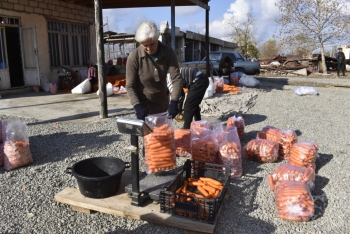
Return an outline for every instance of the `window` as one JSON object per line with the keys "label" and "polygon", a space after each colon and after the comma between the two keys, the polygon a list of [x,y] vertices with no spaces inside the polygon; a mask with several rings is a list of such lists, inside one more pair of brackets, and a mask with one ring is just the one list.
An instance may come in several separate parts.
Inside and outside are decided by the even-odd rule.
{"label": "window", "polygon": [[72,24],[65,23],[59,22],[48,21],[48,36],[49,40],[50,60],[50,67],[56,67],[65,65],[76,66],[80,66],[85,65],[88,59],[90,54],[89,47],[89,43],[88,26]]}

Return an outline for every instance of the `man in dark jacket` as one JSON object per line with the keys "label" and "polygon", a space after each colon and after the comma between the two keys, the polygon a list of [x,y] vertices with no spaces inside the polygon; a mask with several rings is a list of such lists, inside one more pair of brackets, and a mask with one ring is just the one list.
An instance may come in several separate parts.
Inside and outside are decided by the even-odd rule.
{"label": "man in dark jacket", "polygon": [[192,123],[193,119],[196,121],[201,120],[200,108],[199,106],[202,101],[206,91],[209,85],[209,81],[208,77],[196,68],[184,67],[180,69],[180,73],[182,78],[183,84],[183,88],[187,88],[188,92],[185,100],[185,95],[182,88],[182,94],[179,100],[178,106],[180,111],[178,112],[181,113],[182,111],[182,106],[184,111],[184,122],[183,129],[190,129],[191,121]]}
{"label": "man in dark jacket", "polygon": [[338,77],[341,69],[342,72],[344,77],[345,75],[345,56],[343,52],[342,53],[342,48],[337,49],[339,50],[336,54],[336,58],[338,62],[337,67],[337,73]]}

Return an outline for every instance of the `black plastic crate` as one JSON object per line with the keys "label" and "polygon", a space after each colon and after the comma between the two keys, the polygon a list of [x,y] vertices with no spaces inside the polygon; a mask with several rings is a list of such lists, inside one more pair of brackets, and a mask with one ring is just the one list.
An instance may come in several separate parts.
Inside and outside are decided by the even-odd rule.
{"label": "black plastic crate", "polygon": [[[222,203],[230,182],[230,172],[231,170],[229,166],[220,165],[195,161],[187,160],[184,165],[183,171],[179,173],[179,174],[170,185],[160,192],[160,211],[163,213],[170,213],[170,214],[186,218],[211,224],[215,223],[216,216]],[[184,182],[189,178],[210,177],[223,183],[223,188],[220,193],[216,198],[209,199],[203,198],[199,198],[176,193],[176,190],[182,186]]]}

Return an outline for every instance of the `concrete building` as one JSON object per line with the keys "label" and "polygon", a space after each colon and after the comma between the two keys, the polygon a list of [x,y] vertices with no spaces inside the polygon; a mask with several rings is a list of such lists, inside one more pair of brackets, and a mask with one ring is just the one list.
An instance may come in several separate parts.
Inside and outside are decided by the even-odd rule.
{"label": "concrete building", "polygon": [[4,90],[9,89],[40,85],[40,76],[44,76],[51,80],[57,77],[57,70],[58,66],[68,66],[72,69],[80,71],[83,73],[86,72],[86,63],[88,60],[96,62],[96,41],[94,22],[94,8],[84,6],[58,0],[0,0],[0,90]]}

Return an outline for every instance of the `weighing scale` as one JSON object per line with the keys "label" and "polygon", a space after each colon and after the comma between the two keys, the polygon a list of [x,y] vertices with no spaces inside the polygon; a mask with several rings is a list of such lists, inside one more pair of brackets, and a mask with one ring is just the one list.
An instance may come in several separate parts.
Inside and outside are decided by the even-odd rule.
{"label": "weighing scale", "polygon": [[167,171],[163,171],[152,174],[148,174],[145,172],[140,173],[139,168],[139,138],[147,135],[152,132],[152,128],[146,123],[142,120],[131,118],[117,117],[117,126],[120,133],[126,134],[130,134],[130,146],[125,149],[131,150],[131,165],[132,183],[125,187],[125,191],[131,199],[131,204],[135,206],[139,206],[148,200],[153,200],[153,203],[159,203],[159,199],[160,193],[164,186],[168,186],[175,178],[182,168],[178,168],[171,170]]}

